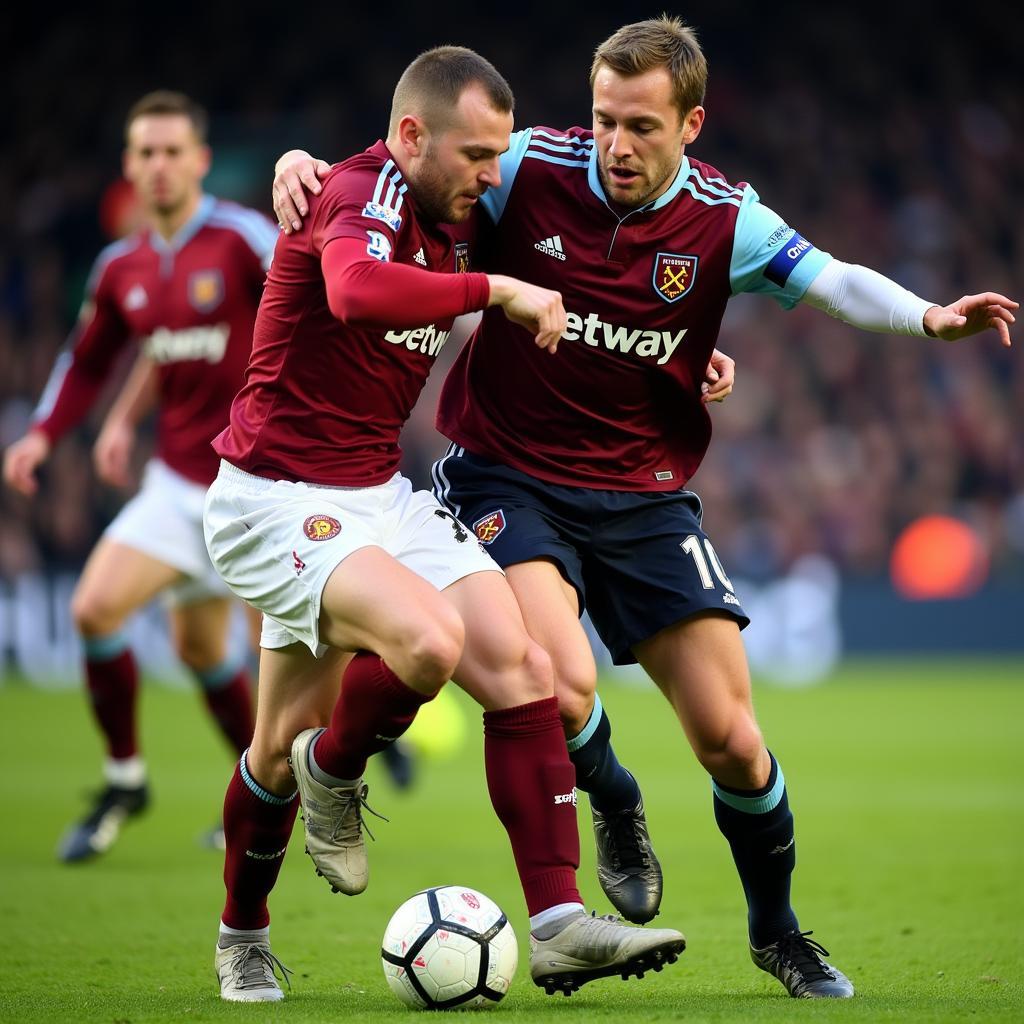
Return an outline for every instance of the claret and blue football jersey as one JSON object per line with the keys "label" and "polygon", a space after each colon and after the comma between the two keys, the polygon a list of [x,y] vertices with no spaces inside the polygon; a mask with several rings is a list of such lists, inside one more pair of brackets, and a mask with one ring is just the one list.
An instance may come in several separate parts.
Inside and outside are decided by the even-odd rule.
{"label": "claret and blue football jersey", "polygon": [[499,308],[490,309],[449,373],[439,403],[437,428],[460,446],[554,483],[620,490],[655,491],[680,489],[695,472],[710,442],[711,424],[700,390],[729,297],[742,292],[767,293],[787,309],[795,305],[830,258],[762,204],[750,184],[731,185],[715,168],[684,156],[672,185],[655,201],[623,214],[608,203],[601,184],[593,135],[588,129],[532,128],[515,134],[502,162],[502,184],[484,195],[481,225],[484,269],[517,277],[562,292],[569,325],[555,356],[536,347],[527,331],[509,322]]}

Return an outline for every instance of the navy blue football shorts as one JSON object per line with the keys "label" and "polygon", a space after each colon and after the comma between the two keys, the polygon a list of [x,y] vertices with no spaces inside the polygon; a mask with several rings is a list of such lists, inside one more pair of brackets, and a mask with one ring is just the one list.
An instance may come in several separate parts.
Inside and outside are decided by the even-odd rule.
{"label": "navy blue football shorts", "polygon": [[750,622],[701,524],[702,508],[698,495],[685,489],[667,492],[624,492],[555,485],[452,445],[431,471],[436,497],[474,532],[492,558],[503,568],[526,561],[546,558],[558,565],[563,576],[578,592],[581,611],[585,608],[616,665],[636,663],[632,647],[666,627],[711,609],[736,619],[742,629]]}

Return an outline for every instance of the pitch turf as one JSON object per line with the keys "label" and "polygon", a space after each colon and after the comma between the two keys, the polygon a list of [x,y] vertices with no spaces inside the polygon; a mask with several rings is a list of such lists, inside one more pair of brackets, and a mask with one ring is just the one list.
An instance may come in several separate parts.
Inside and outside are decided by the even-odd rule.
{"label": "pitch turf", "polygon": [[[667,873],[662,923],[681,927],[691,944],[677,965],[642,980],[595,982],[570,999],[545,996],[529,982],[524,948],[511,994],[493,1015],[520,1021],[884,1021],[1024,1020],[1024,665],[969,662],[884,663],[849,666],[826,685],[799,693],[759,687],[756,697],[763,726],[788,776],[798,829],[796,908],[858,988],[857,999],[843,1003],[796,1003],[746,959],[742,901],[725,844],[714,827],[707,781],[685,749],[665,704],[650,688],[605,687],[619,754],[643,783],[653,839]],[[454,759],[426,763],[417,790],[401,796],[374,770],[370,801],[392,820],[376,829],[370,889],[358,899],[332,895],[303,855],[299,826],[272,904],[274,949],[296,972],[291,998],[276,1007],[232,1006],[218,1001],[211,963],[221,892],[219,855],[199,848],[195,838],[216,819],[229,764],[192,696],[149,686],[144,697],[144,728],[155,798],[148,816],[131,826],[107,858],[80,868],[56,865],[52,851],[63,825],[81,811],[81,794],[96,782],[97,749],[79,693],[39,693],[14,684],[0,687],[0,1020],[17,1022],[358,1021],[405,1017],[385,986],[377,957],[382,928],[397,904],[421,887],[453,881],[482,889],[508,910],[523,944],[527,925],[510,855],[487,804],[476,729]],[[588,811],[581,805],[584,896],[606,912],[594,875]]]}

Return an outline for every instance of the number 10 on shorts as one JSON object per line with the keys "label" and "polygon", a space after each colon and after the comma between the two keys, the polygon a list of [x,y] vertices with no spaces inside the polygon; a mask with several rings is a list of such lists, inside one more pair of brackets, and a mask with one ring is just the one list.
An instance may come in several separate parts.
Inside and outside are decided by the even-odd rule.
{"label": "number 10 on shorts", "polygon": [[709,539],[690,534],[680,545],[683,552],[692,557],[704,589],[711,590],[715,588],[715,584],[711,574],[712,569],[720,582],[730,593],[734,593],[734,587],[726,574],[714,549]]}

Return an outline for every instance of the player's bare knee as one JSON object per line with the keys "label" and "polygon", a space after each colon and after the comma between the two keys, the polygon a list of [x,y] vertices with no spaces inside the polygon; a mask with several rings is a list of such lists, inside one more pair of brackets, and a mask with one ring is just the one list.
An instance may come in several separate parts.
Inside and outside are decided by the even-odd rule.
{"label": "player's bare knee", "polygon": [[586,725],[593,710],[596,687],[596,674],[586,668],[561,663],[554,661],[555,685],[555,694],[559,702],[559,712],[567,734],[571,736],[578,734]]}
{"label": "player's bare knee", "polygon": [[409,666],[410,684],[425,687],[440,689],[452,676],[461,656],[464,642],[464,628],[460,617],[454,611],[451,616],[431,622],[419,628],[405,646]]}
{"label": "player's bare knee", "polygon": [[192,671],[201,672],[221,664],[225,656],[224,645],[220,643],[213,645],[206,641],[194,639],[189,637],[175,637],[175,644],[176,653],[181,662]]}
{"label": "player's bare knee", "polygon": [[757,788],[763,784],[762,774],[764,745],[760,731],[752,720],[746,719],[712,736],[700,736],[696,753],[703,767],[715,778],[743,788]]}
{"label": "player's bare knee", "polygon": [[526,700],[530,702],[549,698],[554,695],[554,678],[551,657],[537,644],[529,640],[523,655],[522,665],[523,689]]}
{"label": "player's bare knee", "polygon": [[79,588],[74,591],[71,601],[71,615],[76,629],[80,635],[87,638],[104,636],[117,630],[123,623],[123,615],[106,601],[101,594],[93,590]]}

